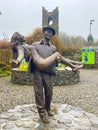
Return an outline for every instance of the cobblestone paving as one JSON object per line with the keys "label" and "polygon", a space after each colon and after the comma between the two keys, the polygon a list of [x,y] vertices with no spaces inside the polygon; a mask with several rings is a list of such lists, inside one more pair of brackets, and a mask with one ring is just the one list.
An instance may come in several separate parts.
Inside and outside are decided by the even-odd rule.
{"label": "cobblestone paving", "polygon": [[[96,69],[84,69],[80,70],[80,81],[79,83],[74,85],[58,86],[54,86],[53,103],[65,103],[70,105],[79,107],[98,116],[98,70]],[[23,85],[12,84],[11,81],[10,77],[6,77],[8,78],[0,78],[0,112],[13,108],[18,105],[28,104],[35,103],[34,96],[33,86]]]}
{"label": "cobblestone paving", "polygon": [[14,108],[15,109],[9,109],[8,111],[0,113],[0,130],[98,130],[98,116],[97,118],[94,114],[84,111],[80,108],[72,106],[65,104],[52,104],[52,111],[54,112],[54,116],[51,117],[47,116],[49,118],[50,122],[51,123],[44,123],[41,121],[37,112],[36,105],[34,104],[26,104],[19,106],[19,105]]}

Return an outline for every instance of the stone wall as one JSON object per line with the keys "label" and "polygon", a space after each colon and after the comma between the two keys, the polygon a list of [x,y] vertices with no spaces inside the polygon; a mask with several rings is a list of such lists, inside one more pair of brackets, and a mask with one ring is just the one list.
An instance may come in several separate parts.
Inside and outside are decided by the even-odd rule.
{"label": "stone wall", "polygon": [[67,58],[79,61],[81,61],[81,50],[67,50],[64,52],[64,56]]}
{"label": "stone wall", "polygon": [[[81,80],[80,79],[79,71],[75,72],[74,72],[70,70],[57,70],[56,72],[56,76],[53,77],[52,82],[54,86],[60,85],[58,86],[63,85],[76,84],[77,83]],[[15,68],[13,69],[12,70],[11,79],[12,83],[19,84],[32,85],[33,83],[33,75],[28,73],[27,71],[20,71]]]}
{"label": "stone wall", "polygon": [[58,70],[56,71],[56,75],[57,76],[53,77],[53,82],[52,80],[53,84],[53,85],[57,86],[58,84],[58,86],[63,85],[69,85],[78,83],[80,80],[80,78],[79,71],[74,72],[74,71],[69,70],[65,69],[66,70]]}

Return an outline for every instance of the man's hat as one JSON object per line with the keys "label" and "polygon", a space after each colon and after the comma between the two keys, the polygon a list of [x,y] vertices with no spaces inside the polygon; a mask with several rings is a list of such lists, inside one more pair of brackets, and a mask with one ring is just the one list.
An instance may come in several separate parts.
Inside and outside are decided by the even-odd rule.
{"label": "man's hat", "polygon": [[47,27],[43,27],[43,32],[47,30],[53,31],[52,32],[54,36],[55,34],[56,33],[54,28],[49,26],[45,26]]}

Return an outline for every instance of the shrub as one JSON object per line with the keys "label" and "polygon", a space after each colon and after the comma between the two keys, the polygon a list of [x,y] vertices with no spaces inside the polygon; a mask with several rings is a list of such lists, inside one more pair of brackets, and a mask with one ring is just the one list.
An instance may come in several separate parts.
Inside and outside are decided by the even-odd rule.
{"label": "shrub", "polygon": [[11,66],[6,64],[7,63],[1,62],[0,63],[0,77],[7,76],[9,76],[11,73]]}

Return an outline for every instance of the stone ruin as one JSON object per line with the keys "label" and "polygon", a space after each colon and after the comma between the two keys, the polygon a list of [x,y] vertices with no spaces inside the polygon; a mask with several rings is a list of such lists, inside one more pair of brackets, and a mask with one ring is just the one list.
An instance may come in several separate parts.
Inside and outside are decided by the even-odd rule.
{"label": "stone ruin", "polygon": [[59,14],[58,7],[56,7],[53,11],[49,12],[49,11],[44,8],[46,7],[43,7],[42,10],[42,26],[50,26],[54,28],[56,32],[56,34],[59,34]]}

